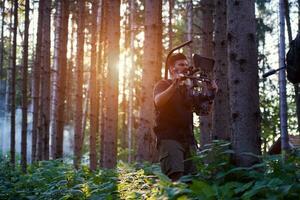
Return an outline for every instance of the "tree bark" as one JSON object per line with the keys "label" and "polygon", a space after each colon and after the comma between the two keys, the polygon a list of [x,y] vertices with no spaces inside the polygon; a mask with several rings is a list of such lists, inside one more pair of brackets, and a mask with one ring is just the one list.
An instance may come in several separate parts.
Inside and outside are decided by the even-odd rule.
{"label": "tree bark", "polygon": [[155,149],[155,137],[153,132],[154,120],[154,108],[152,92],[154,85],[161,77],[161,71],[162,59],[161,55],[162,51],[162,19],[161,15],[162,11],[162,1],[158,0],[158,1],[145,0],[145,29],[144,52],[144,56],[142,78],[142,87],[140,117],[140,122],[137,133],[138,143],[136,159],[139,161],[154,161],[156,154]]}
{"label": "tree bark", "polygon": [[215,0],[215,18],[214,29],[215,31],[214,44],[215,42],[214,51],[215,64],[214,69],[214,78],[217,82],[218,86],[218,92],[216,95],[214,102],[214,107],[212,115],[212,140],[218,139],[230,141],[230,118],[229,95],[228,80],[227,45],[226,35],[227,29],[227,24],[226,17],[227,19],[226,9],[226,1],[220,0]]}
{"label": "tree bark", "polygon": [[237,165],[242,166],[249,166],[257,162],[257,158],[244,153],[260,154],[260,117],[259,104],[258,81],[257,49],[256,40],[255,4],[255,0],[239,1],[235,1],[227,0],[227,6],[228,54],[229,78],[231,118],[232,132],[232,147],[235,152],[234,159]]}
{"label": "tree bark", "polygon": [[106,112],[104,128],[103,159],[103,166],[106,168],[113,168],[116,166],[117,152],[117,139],[118,117],[118,69],[117,65],[119,60],[119,54],[120,24],[119,26],[120,18],[120,0],[115,0],[107,2],[107,18],[109,19],[107,23],[107,37],[108,45],[107,49],[110,51],[107,51],[108,66],[107,77],[107,90],[105,94]]}
{"label": "tree bark", "polygon": [[84,47],[84,43],[85,13],[85,0],[81,0],[83,1],[78,1],[78,10],[77,27],[78,25],[77,34],[77,48],[76,65],[77,63],[76,70],[77,79],[76,82],[76,106],[75,117],[76,115],[75,122],[75,138],[74,159],[74,165],[77,169],[78,168],[81,162],[81,157],[83,134],[83,125],[82,127],[83,121],[82,122],[83,116],[83,93],[82,89],[83,83],[83,67]]}
{"label": "tree bark", "polygon": [[94,171],[97,167],[97,153],[96,148],[98,132],[99,114],[99,100],[98,87],[97,80],[98,72],[96,63],[97,61],[97,28],[98,10],[98,6],[99,4],[97,0],[93,0],[92,5],[92,13],[93,17],[91,23],[92,28],[91,33],[91,52],[90,81],[90,91],[89,89],[90,95],[90,169]]}
{"label": "tree bark", "polygon": [[[187,40],[189,41],[193,39],[193,0],[189,0],[187,3]],[[188,54],[187,52],[188,62],[191,63],[192,63],[192,48],[191,44],[188,48]]]}
{"label": "tree bark", "polygon": [[[201,3],[201,15],[200,26],[202,27],[203,33],[202,31],[202,36],[200,40],[200,53],[202,56],[212,58],[213,56],[213,27],[214,29],[213,20],[213,11],[214,5],[213,1],[209,0],[202,0]],[[200,132],[201,136],[200,141],[201,146],[203,146],[211,142],[212,138],[212,113],[210,113],[206,116],[200,116]],[[212,73],[213,72],[209,73],[209,77],[212,77]]]}
{"label": "tree bark", "polygon": [[25,174],[26,173],[27,165],[27,109],[27,84],[28,64],[28,42],[29,22],[29,11],[30,9],[29,4],[29,0],[25,0],[25,23],[24,38],[23,53],[22,84],[22,121],[21,150],[21,164],[22,170]]}
{"label": "tree bark", "polygon": [[41,95],[39,123],[40,129],[39,136],[39,140],[38,142],[39,146],[38,151],[40,155],[40,160],[49,160],[49,141],[50,107],[50,50],[50,24],[51,0],[46,0],[48,1],[44,1],[43,6],[42,37],[41,51],[40,55],[41,55],[40,61],[41,60],[40,66],[41,72]]}
{"label": "tree bark", "polygon": [[68,20],[69,16],[69,4],[68,0],[57,0],[58,28],[58,33],[57,44],[58,53],[57,62],[58,73],[57,76],[57,93],[55,102],[54,115],[55,122],[54,126],[55,142],[55,153],[54,158],[63,158],[63,141],[64,119],[65,105],[64,100],[65,102],[66,86],[66,72],[67,60],[66,56],[67,52]]}
{"label": "tree bark", "polygon": [[18,0],[14,0],[14,18],[13,37],[12,57],[12,71],[11,90],[11,132],[10,149],[11,163],[14,168],[15,165],[15,135],[16,131],[15,128],[16,102],[16,59],[17,41],[17,37],[18,17]]}
{"label": "tree bark", "polygon": [[40,68],[41,62],[41,54],[42,38],[43,28],[42,30],[43,18],[44,13],[43,15],[44,0],[42,0],[38,2],[40,3],[39,4],[38,25],[37,32],[36,55],[34,64],[33,75],[32,90],[33,108],[33,112],[32,133],[32,160],[33,162],[37,160],[37,140],[39,132],[38,126],[40,109],[40,76],[41,72]]}
{"label": "tree bark", "polygon": [[173,29],[172,24],[173,12],[172,12],[174,8],[174,0],[168,0],[169,6],[168,24],[168,34],[169,44],[169,48],[168,46],[169,52],[172,48],[173,44]]}

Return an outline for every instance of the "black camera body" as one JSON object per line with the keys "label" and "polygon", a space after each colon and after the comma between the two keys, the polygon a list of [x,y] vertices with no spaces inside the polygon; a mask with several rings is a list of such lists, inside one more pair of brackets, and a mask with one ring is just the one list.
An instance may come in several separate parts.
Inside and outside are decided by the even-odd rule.
{"label": "black camera body", "polygon": [[187,104],[191,106],[193,111],[198,115],[204,116],[209,114],[212,106],[213,100],[215,97],[215,91],[207,88],[205,85],[210,83],[211,81],[214,63],[214,60],[212,59],[200,56],[201,55],[193,54],[193,66],[189,68],[185,74],[183,75],[183,79],[185,79],[184,84],[186,91],[186,100]]}

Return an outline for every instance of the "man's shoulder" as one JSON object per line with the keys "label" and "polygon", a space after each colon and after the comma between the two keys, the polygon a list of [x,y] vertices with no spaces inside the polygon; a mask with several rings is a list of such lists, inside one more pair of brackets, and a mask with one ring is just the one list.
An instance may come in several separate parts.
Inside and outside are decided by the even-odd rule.
{"label": "man's shoulder", "polygon": [[155,88],[159,86],[168,86],[172,84],[172,81],[170,79],[166,80],[164,79],[159,80],[157,83],[156,83],[154,88]]}

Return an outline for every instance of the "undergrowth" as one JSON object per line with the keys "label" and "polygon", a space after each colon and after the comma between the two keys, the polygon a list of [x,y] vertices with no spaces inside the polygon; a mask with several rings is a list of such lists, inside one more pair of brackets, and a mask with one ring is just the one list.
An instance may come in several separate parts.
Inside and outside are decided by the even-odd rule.
{"label": "undergrowth", "polygon": [[300,192],[300,157],[299,152],[295,151],[283,162],[281,156],[268,156],[260,157],[261,162],[249,168],[237,167],[230,164],[229,156],[233,153],[228,147],[229,144],[222,142],[215,142],[197,154],[194,159],[197,164],[199,174],[181,177],[180,181],[172,183],[169,178],[162,174],[158,165],[146,163],[129,165],[119,161],[117,169],[113,170],[102,169],[91,172],[87,166],[82,166],[79,170],[75,170],[72,165],[63,163],[59,160],[51,161],[43,161],[28,167],[28,174],[23,174],[18,166],[13,170],[6,159],[0,162],[0,199],[28,199],[55,200],[98,199],[178,199],[182,200],[187,199],[231,199],[298,199]]}

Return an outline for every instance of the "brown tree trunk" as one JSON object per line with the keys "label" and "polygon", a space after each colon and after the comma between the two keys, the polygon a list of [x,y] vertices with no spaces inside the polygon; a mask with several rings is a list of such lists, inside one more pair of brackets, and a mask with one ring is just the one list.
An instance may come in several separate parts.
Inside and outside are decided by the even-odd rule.
{"label": "brown tree trunk", "polygon": [[107,50],[108,67],[107,76],[107,90],[105,94],[106,114],[105,116],[103,150],[103,167],[108,168],[113,168],[116,166],[117,152],[117,139],[118,117],[118,70],[117,66],[119,58],[119,53],[120,25],[119,26],[120,18],[120,0],[115,0],[107,2],[107,18],[109,19],[107,23],[107,37],[108,45]]}
{"label": "brown tree trunk", "polygon": [[41,72],[40,68],[41,62],[41,54],[42,38],[43,28],[42,30],[43,18],[44,13],[43,15],[44,0],[39,1],[39,7],[38,24],[37,33],[36,54],[33,72],[32,92],[33,106],[33,113],[32,134],[32,160],[33,162],[37,160],[37,138],[39,133],[38,128],[39,116],[40,108],[39,104],[40,100],[40,76]]}
{"label": "brown tree trunk", "polygon": [[91,35],[91,46],[92,44],[91,51],[91,64],[90,68],[91,72],[90,77],[90,91],[89,89],[90,95],[90,169],[94,171],[97,167],[97,153],[96,148],[98,132],[99,114],[99,100],[98,87],[97,80],[98,72],[96,63],[97,55],[97,24],[98,6],[98,2],[97,0],[93,0],[92,5],[92,13],[93,17],[91,23],[91,30],[92,28]]}
{"label": "brown tree trunk", "polygon": [[[187,40],[189,41],[193,39],[193,0],[189,0],[187,3]],[[191,44],[188,48],[187,56],[189,64],[190,63],[192,63],[192,47]],[[203,28],[205,28],[204,26]]]}
{"label": "brown tree trunk", "polygon": [[58,73],[57,76],[57,93],[55,103],[54,114],[55,120],[54,124],[55,144],[55,153],[54,158],[63,158],[63,141],[64,119],[65,105],[64,100],[65,102],[66,76],[66,72],[67,60],[66,56],[67,52],[68,20],[69,16],[69,4],[68,0],[57,0],[58,27],[58,33],[57,44],[58,53],[57,62]]}
{"label": "brown tree trunk", "polygon": [[248,166],[257,162],[257,158],[244,153],[260,154],[260,117],[259,104],[258,81],[257,49],[256,40],[255,6],[255,0],[239,1],[237,2],[228,0],[227,5],[228,54],[230,99],[232,130],[232,145],[235,152],[234,158],[237,165],[242,166]]}
{"label": "brown tree trunk", "polygon": [[22,84],[22,121],[21,150],[21,162],[22,170],[25,174],[27,167],[27,109],[27,83],[28,63],[28,42],[29,22],[29,11],[30,9],[29,4],[29,0],[25,0],[25,23],[24,38],[23,53]]}
{"label": "brown tree trunk", "polygon": [[[200,40],[200,53],[202,56],[212,58],[213,56],[213,27],[214,29],[213,20],[213,13],[214,5],[213,1],[209,0],[202,0],[201,3],[201,16],[200,25],[203,31],[202,36]],[[201,146],[203,146],[211,142],[212,138],[212,113],[208,113],[210,114],[206,116],[200,116],[200,132],[201,136],[200,141]]]}
{"label": "brown tree trunk", "polygon": [[83,1],[78,1],[78,5],[77,26],[78,26],[77,33],[77,43],[76,70],[76,74],[77,78],[76,83],[76,101],[75,122],[75,135],[74,160],[74,165],[77,169],[78,168],[81,162],[82,141],[83,139],[83,120],[82,122],[83,116],[83,93],[82,89],[83,81],[83,67],[84,47],[84,43],[85,13],[85,0],[81,0]]}
{"label": "brown tree trunk", "polygon": [[212,123],[212,139],[214,140],[218,139],[230,141],[230,116],[229,97],[228,80],[227,47],[227,40],[226,36],[227,30],[227,24],[226,17],[227,19],[226,8],[226,1],[222,0],[215,0],[215,22],[214,27],[215,31],[214,44],[215,44],[214,49],[215,67],[214,65],[214,78],[217,82],[218,86],[218,92],[216,95],[214,102],[214,109],[212,115],[213,120]]}
{"label": "brown tree trunk", "polygon": [[107,56],[106,57],[107,47],[107,1],[101,1],[101,7],[99,11],[100,13],[101,11],[101,18],[98,23],[100,23],[100,27],[99,25],[100,30],[97,32],[101,33],[98,35],[99,39],[99,43],[98,62],[97,64],[99,69],[99,78],[100,76],[99,85],[99,91],[100,95],[99,110],[100,120],[99,127],[100,137],[99,162],[99,166],[103,168],[104,152],[104,135],[105,113],[105,79],[106,81],[105,69],[107,61],[106,62]]}
{"label": "brown tree trunk", "polygon": [[169,8],[168,24],[168,34],[169,44],[169,48],[168,46],[169,52],[172,48],[173,44],[173,31],[172,22],[173,16],[174,4],[174,0],[168,0]]}
{"label": "brown tree trunk", "polygon": [[162,9],[162,1],[158,0],[157,1],[145,0],[145,31],[144,52],[144,56],[142,78],[142,86],[140,118],[140,122],[139,127],[137,133],[138,143],[136,159],[139,161],[153,161],[156,155],[155,149],[155,137],[153,132],[154,120],[154,109],[152,92],[154,85],[161,77],[161,70],[162,60],[161,56],[162,50],[162,19],[161,15]]}
{"label": "brown tree trunk", "polygon": [[15,126],[15,120],[16,110],[15,112],[16,106],[16,97],[15,99],[16,91],[16,59],[17,41],[17,37],[18,17],[18,0],[14,0],[14,18],[13,37],[12,57],[12,71],[11,90],[11,130],[10,149],[10,161],[13,167],[15,166],[15,131],[16,133]]}
{"label": "brown tree trunk", "polygon": [[38,129],[40,130],[38,140],[39,138],[38,145],[39,143],[38,150],[39,160],[49,160],[49,134],[50,112],[50,23],[51,1],[49,0],[43,2],[43,6],[42,35],[42,39],[41,54],[40,52],[41,58],[40,57],[41,63],[40,62],[41,75],[41,95],[39,123],[40,128]]}

